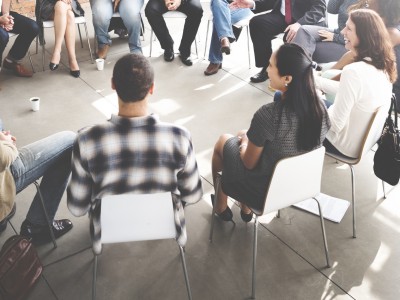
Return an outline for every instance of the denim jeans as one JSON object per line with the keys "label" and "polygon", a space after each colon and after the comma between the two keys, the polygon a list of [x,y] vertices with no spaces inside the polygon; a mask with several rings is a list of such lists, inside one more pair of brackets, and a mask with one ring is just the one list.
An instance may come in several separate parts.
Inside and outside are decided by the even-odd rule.
{"label": "denim jeans", "polygon": [[[141,20],[140,12],[145,0],[121,0],[119,6],[119,12],[124,24],[128,31],[129,42],[129,48],[131,53],[142,53],[140,40]],[[99,47],[100,49],[105,45],[111,45],[111,39],[108,30],[113,13],[113,4],[111,0],[90,0],[91,8],[92,9],[93,23]]]}
{"label": "denim jeans", "polygon": [[[23,147],[19,149],[19,154],[17,158],[10,167],[11,172],[15,182],[17,194],[35,181],[42,177],[40,188],[50,220],[53,220],[64,192],[66,188],[71,170],[71,158],[73,145],[76,135],[73,131],[64,131],[52,135]],[[36,194],[29,209],[26,219],[32,223],[38,225],[46,225],[46,220],[42,208],[38,194]]]}
{"label": "denim jeans", "polygon": [[[18,62],[22,60],[25,56],[33,40],[39,33],[39,28],[36,22],[33,20],[15,12],[10,12],[10,14],[14,19],[14,24],[13,29],[9,32],[13,33],[18,34],[12,47],[9,52],[8,57],[10,60]],[[8,43],[9,39],[8,32],[4,29],[0,27],[0,64],[1,66],[2,56],[5,48]]]}
{"label": "denim jeans", "polygon": [[229,8],[229,4],[227,0],[212,0],[211,5],[211,10],[213,14],[213,29],[210,47],[209,52],[209,61],[215,64],[222,63],[223,57],[221,52],[221,48],[220,39],[224,37],[228,37],[231,42],[235,40],[235,37],[232,28],[232,24],[234,24],[245,18],[252,16],[253,14],[250,9],[246,8],[242,9],[238,9],[232,10]]}

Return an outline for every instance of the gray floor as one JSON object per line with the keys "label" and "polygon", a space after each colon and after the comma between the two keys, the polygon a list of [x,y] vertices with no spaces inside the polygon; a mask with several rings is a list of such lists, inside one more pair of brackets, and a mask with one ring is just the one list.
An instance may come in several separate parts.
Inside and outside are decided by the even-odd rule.
{"label": "gray floor", "polygon": [[[194,299],[247,299],[251,293],[251,261],[252,223],[246,224],[241,221],[237,207],[233,208],[236,227],[216,220],[213,244],[208,243],[211,208],[208,195],[212,192],[210,163],[213,146],[219,135],[226,132],[234,133],[248,126],[254,112],[263,104],[273,101],[267,83],[249,84],[249,77],[258,71],[255,67],[248,70],[246,36],[242,36],[238,43],[232,45],[232,55],[225,57],[223,68],[217,75],[206,77],[202,74],[208,63],[203,57],[206,23],[205,18],[199,31],[198,40],[200,56],[197,60],[193,47],[194,66],[186,67],[177,59],[170,63],[164,63],[158,41],[154,42],[153,55],[150,59],[156,71],[156,89],[151,101],[151,110],[160,115],[162,120],[184,125],[191,131],[203,180],[204,194],[203,200],[185,210],[188,227],[188,240],[186,254],[189,276]],[[384,201],[381,184],[374,175],[372,169],[373,154],[371,152],[356,168],[356,181],[358,238],[351,238],[351,214],[349,210],[340,224],[325,221],[332,263],[332,268],[326,268],[318,218],[293,208],[284,209],[280,220],[271,215],[263,217],[259,232],[259,238],[256,297],[262,299],[399,299],[399,264],[400,258],[399,225],[400,215],[399,190],[387,185],[388,197]],[[88,125],[105,121],[111,112],[116,111],[116,96],[109,85],[114,62],[128,51],[127,42],[115,36],[104,71],[98,71],[90,61],[87,46],[81,50],[77,39],[77,51],[82,74],[79,80],[69,76],[67,60],[63,50],[63,68],[51,73],[47,67],[53,43],[53,31],[47,30],[46,70],[41,72],[41,54],[32,56],[37,72],[32,79],[18,78],[3,69],[0,74],[0,115],[6,126],[18,139],[18,144],[23,145],[61,130],[77,130]],[[177,247],[175,241],[152,241],[117,245],[106,245],[99,261],[97,292],[99,299],[186,299],[186,291]],[[75,218],[68,211],[64,196],[57,218],[70,218],[74,224],[72,232],[59,239],[57,250],[50,244],[39,247],[38,251],[45,267],[43,276],[28,299],[91,299],[92,258],[88,217]],[[322,191],[327,194],[349,200],[351,195],[350,170],[326,157],[323,174]],[[18,231],[35,191],[31,185],[17,196],[18,210],[11,223]],[[183,23],[178,20],[168,22],[174,29],[177,50]],[[41,97],[41,111],[31,112],[28,99],[33,96]],[[150,31],[147,24],[143,52],[148,56]],[[15,232],[9,227],[0,237],[0,245]],[[93,43],[93,28],[89,23],[90,38]],[[33,44],[30,52],[36,53]]]}

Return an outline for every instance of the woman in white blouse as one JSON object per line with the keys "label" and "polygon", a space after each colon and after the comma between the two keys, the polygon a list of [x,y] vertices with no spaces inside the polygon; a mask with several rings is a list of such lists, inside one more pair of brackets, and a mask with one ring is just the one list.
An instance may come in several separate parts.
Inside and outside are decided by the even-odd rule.
{"label": "woman in white blouse", "polygon": [[374,10],[360,9],[351,12],[342,33],[345,39],[345,47],[356,55],[355,62],[343,67],[339,83],[326,79],[319,78],[318,85],[321,90],[326,91],[333,86],[337,91],[333,105],[329,107],[328,112],[331,122],[331,126],[324,144],[329,151],[337,151],[349,157],[357,157],[361,147],[363,138],[373,115],[379,106],[385,106],[389,108],[392,90],[392,83],[396,81],[397,76],[394,52],[384,23],[379,15]]}

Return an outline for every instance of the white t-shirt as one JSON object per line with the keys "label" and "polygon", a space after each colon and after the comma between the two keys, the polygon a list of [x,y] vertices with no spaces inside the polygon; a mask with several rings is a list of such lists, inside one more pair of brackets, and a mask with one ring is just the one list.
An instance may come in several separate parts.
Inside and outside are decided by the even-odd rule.
{"label": "white t-shirt", "polygon": [[386,73],[365,62],[361,61],[346,66],[343,70],[334,103],[328,110],[331,123],[331,127],[327,135],[327,139],[343,154],[350,157],[357,157],[361,149],[363,139],[374,112],[381,106],[384,105],[389,109],[392,90],[392,86]]}

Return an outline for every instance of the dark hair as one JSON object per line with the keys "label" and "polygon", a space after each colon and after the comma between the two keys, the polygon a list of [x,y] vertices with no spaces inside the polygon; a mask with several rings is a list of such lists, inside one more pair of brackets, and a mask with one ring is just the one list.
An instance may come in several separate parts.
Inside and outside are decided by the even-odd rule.
{"label": "dark hair", "polygon": [[124,102],[134,102],[143,100],[148,93],[150,88],[154,81],[154,71],[148,60],[142,54],[127,54],[118,60],[115,65],[113,71],[113,76],[112,80],[114,84],[118,97]]}
{"label": "dark hair", "polygon": [[373,10],[377,12],[382,18],[387,28],[388,27],[397,27],[400,22],[400,0],[392,0],[376,1],[375,5],[371,6],[366,6],[366,0],[361,0],[354,4],[349,7],[349,11],[357,9],[368,8]]}
{"label": "dark hair", "polygon": [[388,74],[389,78],[392,83],[396,81],[397,74],[394,51],[390,39],[389,35],[382,19],[375,11],[367,9],[359,9],[350,12],[349,19],[354,23],[357,36],[359,40],[359,43],[357,47],[357,54],[356,61],[360,61],[368,57],[371,58],[371,61],[366,61],[374,66],[379,70],[383,70]]}
{"label": "dark hair", "polygon": [[315,87],[313,71],[313,63],[311,59],[301,47],[295,44],[288,44],[286,43],[279,48],[276,53],[276,64],[280,76],[292,76],[292,79],[283,95],[283,106],[292,111],[297,115],[299,122],[299,128],[298,141],[299,147],[303,150],[311,150],[320,144],[321,132],[323,117],[326,112],[325,108],[322,103],[317,94]]}

